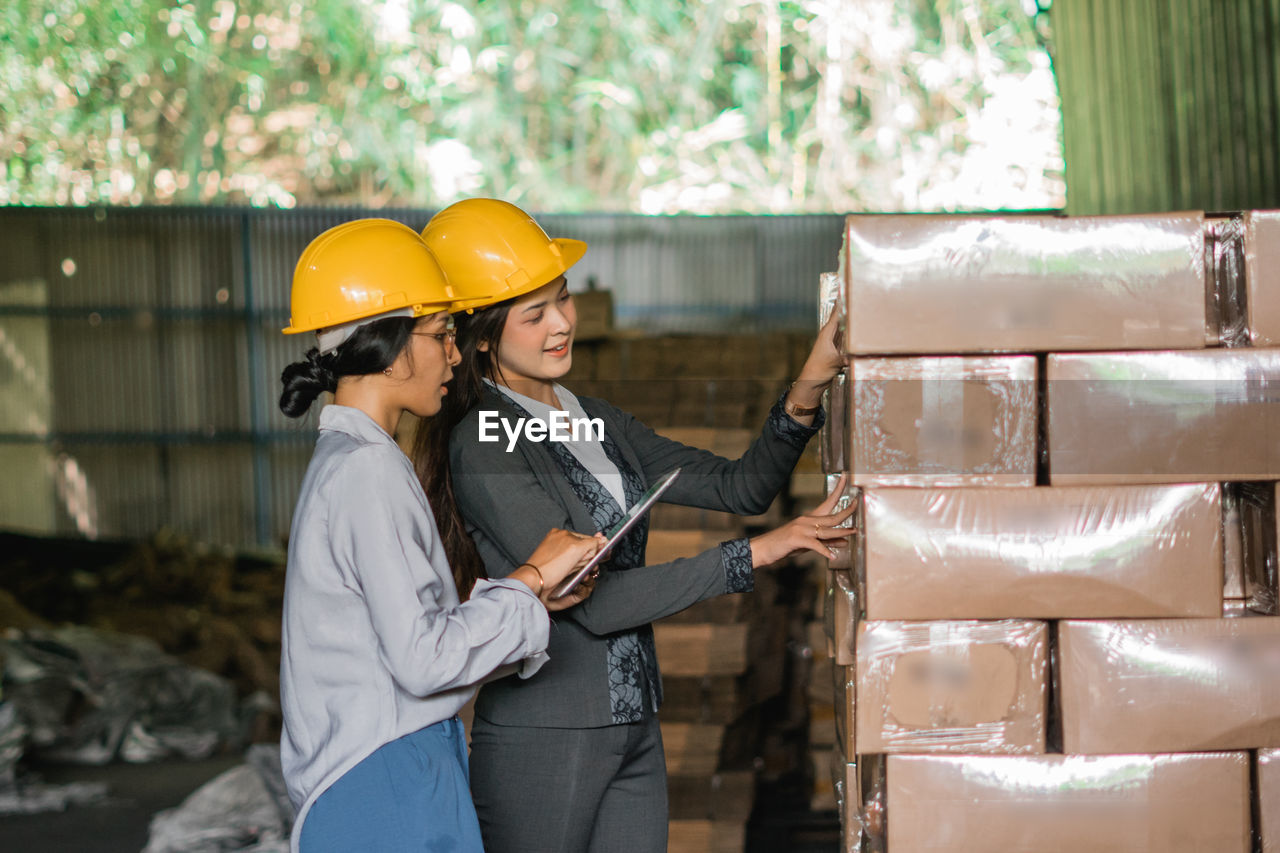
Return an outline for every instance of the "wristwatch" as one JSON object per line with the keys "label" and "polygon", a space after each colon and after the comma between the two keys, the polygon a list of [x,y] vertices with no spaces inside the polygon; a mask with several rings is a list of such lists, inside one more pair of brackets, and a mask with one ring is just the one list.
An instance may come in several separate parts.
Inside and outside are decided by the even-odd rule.
{"label": "wristwatch", "polygon": [[789,396],[792,389],[794,388],[795,381],[788,388],[787,395],[784,399],[784,412],[793,418],[813,416],[821,409],[821,404],[810,407],[800,407],[790,401]]}

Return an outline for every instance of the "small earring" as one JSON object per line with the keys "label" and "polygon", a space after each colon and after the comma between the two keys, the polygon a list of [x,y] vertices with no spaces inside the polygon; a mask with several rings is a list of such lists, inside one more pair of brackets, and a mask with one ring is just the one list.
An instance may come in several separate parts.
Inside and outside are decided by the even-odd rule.
{"label": "small earring", "polygon": [[382,371],[385,376],[391,377],[393,370],[393,366],[388,366]]}

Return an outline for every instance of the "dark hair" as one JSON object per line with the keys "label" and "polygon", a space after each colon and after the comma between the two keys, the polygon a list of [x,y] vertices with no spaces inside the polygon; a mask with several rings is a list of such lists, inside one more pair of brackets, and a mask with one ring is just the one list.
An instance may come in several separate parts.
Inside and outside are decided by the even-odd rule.
{"label": "dark hair", "polygon": [[360,327],[335,350],[322,356],[315,346],[306,353],[305,360],[288,364],[281,373],[281,380],[284,386],[279,402],[280,409],[287,417],[301,417],[320,393],[336,391],[340,377],[379,373],[392,364],[408,343],[417,319],[412,317],[392,317],[375,321]]}
{"label": "dark hair", "polygon": [[[435,516],[446,555],[452,570],[460,596],[466,600],[477,579],[487,576],[483,563],[459,513],[453,491],[449,460],[449,439],[453,430],[468,412],[480,403],[483,390],[482,378],[494,380],[500,375],[497,358],[501,335],[513,300],[508,300],[469,314],[461,313],[454,315],[460,361],[454,368],[448,394],[443,398],[441,411],[435,416],[422,422],[413,439],[411,458]],[[478,349],[483,342],[488,344],[488,352]]]}

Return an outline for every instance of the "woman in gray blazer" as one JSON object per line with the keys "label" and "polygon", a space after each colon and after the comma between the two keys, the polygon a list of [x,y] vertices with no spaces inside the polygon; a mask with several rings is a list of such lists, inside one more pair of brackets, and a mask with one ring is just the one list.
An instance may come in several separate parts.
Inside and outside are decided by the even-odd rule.
{"label": "woman in gray blazer", "polygon": [[[740,459],[731,460],[661,437],[635,418],[602,400],[576,396],[556,381],[569,371],[576,316],[563,274],[586,250],[580,241],[550,240],[528,215],[506,202],[473,198],[439,212],[422,233],[452,285],[461,292],[501,291],[494,300],[458,317],[460,360],[443,412],[418,435],[413,456],[443,535],[451,565],[481,577],[504,577],[554,527],[590,533],[611,528],[651,483],[676,467],[683,469],[664,501],[745,515],[764,513],[787,481],[808,440],[823,423],[818,397],[843,364],[834,344],[834,328],[823,329],[798,379],[774,406],[758,438]],[[589,599],[553,618],[548,662],[534,678],[497,680],[481,688],[472,731],[471,785],[487,851],[491,852],[665,851],[667,826],[666,771],[657,716],[662,690],[650,623],[712,596],[752,590],[754,570],[805,548],[829,556],[825,541],[849,534],[837,527],[852,510],[832,515],[833,497],[815,512],[755,538],[732,539],[698,555],[652,566],[645,563],[646,521],[639,522],[614,549]],[[571,429],[553,412],[565,412],[582,428]]]}

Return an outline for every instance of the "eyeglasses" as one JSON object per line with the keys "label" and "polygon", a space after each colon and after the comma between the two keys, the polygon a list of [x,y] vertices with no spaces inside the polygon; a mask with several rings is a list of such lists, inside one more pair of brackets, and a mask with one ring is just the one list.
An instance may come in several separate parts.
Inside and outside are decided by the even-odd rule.
{"label": "eyeglasses", "polygon": [[456,340],[457,333],[455,329],[449,329],[444,332],[438,333],[412,332],[413,335],[434,338],[443,345],[449,344],[453,344]]}
{"label": "eyeglasses", "polygon": [[417,336],[424,336],[436,339],[443,346],[448,347],[448,345],[455,343],[457,334],[453,319],[450,315],[446,321],[446,330],[440,333],[412,332],[410,333]]}

